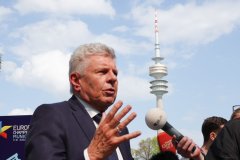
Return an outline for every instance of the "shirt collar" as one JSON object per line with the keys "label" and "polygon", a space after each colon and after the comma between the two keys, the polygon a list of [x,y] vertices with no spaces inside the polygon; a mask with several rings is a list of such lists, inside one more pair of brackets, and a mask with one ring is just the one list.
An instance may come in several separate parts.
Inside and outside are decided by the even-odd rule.
{"label": "shirt collar", "polygon": [[101,113],[99,111],[95,109],[90,105],[83,100],[78,96],[76,96],[79,102],[83,105],[90,116],[92,118],[99,113]]}

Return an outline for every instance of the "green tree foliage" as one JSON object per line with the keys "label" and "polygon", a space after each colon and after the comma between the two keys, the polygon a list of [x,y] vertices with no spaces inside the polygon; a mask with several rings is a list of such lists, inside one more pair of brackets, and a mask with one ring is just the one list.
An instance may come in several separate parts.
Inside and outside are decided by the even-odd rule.
{"label": "green tree foliage", "polygon": [[160,152],[158,144],[157,137],[152,137],[154,138],[148,138],[140,141],[140,143],[138,145],[139,148],[137,149],[132,149],[132,154],[135,160],[148,160],[155,154],[159,152]]}

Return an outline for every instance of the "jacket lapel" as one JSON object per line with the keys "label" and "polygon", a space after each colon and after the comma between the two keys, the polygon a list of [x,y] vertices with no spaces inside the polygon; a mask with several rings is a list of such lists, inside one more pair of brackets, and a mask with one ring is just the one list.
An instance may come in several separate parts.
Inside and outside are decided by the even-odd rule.
{"label": "jacket lapel", "polygon": [[84,106],[79,102],[77,98],[73,95],[69,100],[68,102],[70,103],[73,115],[80,127],[86,136],[89,140],[90,142],[93,137],[96,129],[92,119],[87,112]]}

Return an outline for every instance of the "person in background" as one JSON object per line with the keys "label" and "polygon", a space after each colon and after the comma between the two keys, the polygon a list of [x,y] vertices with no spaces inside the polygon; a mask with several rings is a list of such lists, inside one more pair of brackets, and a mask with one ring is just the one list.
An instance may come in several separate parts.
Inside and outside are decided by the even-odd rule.
{"label": "person in background", "polygon": [[240,105],[237,105],[233,106],[233,112],[230,118],[230,120],[235,119],[240,119]]}
{"label": "person in background", "polygon": [[[196,145],[191,139],[185,136],[181,139],[179,143],[175,144],[177,151],[181,156],[185,157],[187,157],[182,159],[184,159],[188,158],[196,160],[203,160],[207,153],[209,148],[217,136],[220,131],[224,126],[227,122],[228,121],[224,118],[215,116],[211,116],[213,117],[206,118],[203,123],[202,126],[202,130],[203,140],[204,138],[203,144],[201,148]],[[193,149],[195,146],[195,151],[193,152],[194,149]]]}
{"label": "person in background", "polygon": [[214,116],[205,119],[202,125],[202,129],[203,141],[204,139],[203,144],[201,148],[202,153],[205,155],[207,154],[208,150],[213,142],[216,138],[221,129],[222,129],[227,122],[227,120],[226,119],[221,117]]}
{"label": "person in background", "polygon": [[69,62],[69,73],[70,89],[72,96],[69,100],[52,104],[44,104],[38,107],[35,111],[32,118],[26,140],[25,147],[25,154],[26,160],[104,160],[133,160],[130,150],[130,145],[129,140],[138,136],[142,133],[138,131],[128,133],[127,125],[136,117],[136,113],[128,114],[132,108],[129,104],[119,111],[123,104],[122,100],[115,103],[108,113],[105,112],[114,102],[116,98],[118,89],[118,72],[114,50],[104,44],[98,43],[89,43],[81,46],[75,50]]}
{"label": "person in background", "polygon": [[216,139],[211,146],[205,159],[206,160],[240,160],[240,120],[238,119],[232,119],[234,120],[230,120],[220,132],[217,137]]}
{"label": "person in background", "polygon": [[231,114],[230,121],[225,126],[219,134],[217,138],[214,142],[210,148],[208,153],[206,157],[206,160],[240,160],[240,145],[239,147],[240,141],[240,105],[237,105],[233,106],[233,113]]}
{"label": "person in background", "polygon": [[149,159],[152,160],[179,160],[178,154],[177,156],[175,153],[174,153],[170,151],[163,151],[165,152],[160,152],[154,155]]}

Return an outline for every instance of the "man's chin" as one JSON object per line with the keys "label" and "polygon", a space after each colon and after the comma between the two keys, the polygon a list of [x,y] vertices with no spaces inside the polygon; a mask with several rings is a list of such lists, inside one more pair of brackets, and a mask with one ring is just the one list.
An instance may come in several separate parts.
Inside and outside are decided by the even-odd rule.
{"label": "man's chin", "polygon": [[112,98],[113,99],[107,98],[109,99],[105,99],[101,101],[99,101],[96,105],[101,108],[98,108],[102,110],[100,111],[104,111],[108,109],[108,107],[109,107],[114,103],[115,99],[114,97],[114,99]]}
{"label": "man's chin", "polygon": [[108,107],[112,105],[114,103],[115,99],[107,101],[105,103]]}
{"label": "man's chin", "polygon": [[113,104],[116,98],[116,96],[107,96],[102,99],[103,101],[104,102],[109,104]]}

